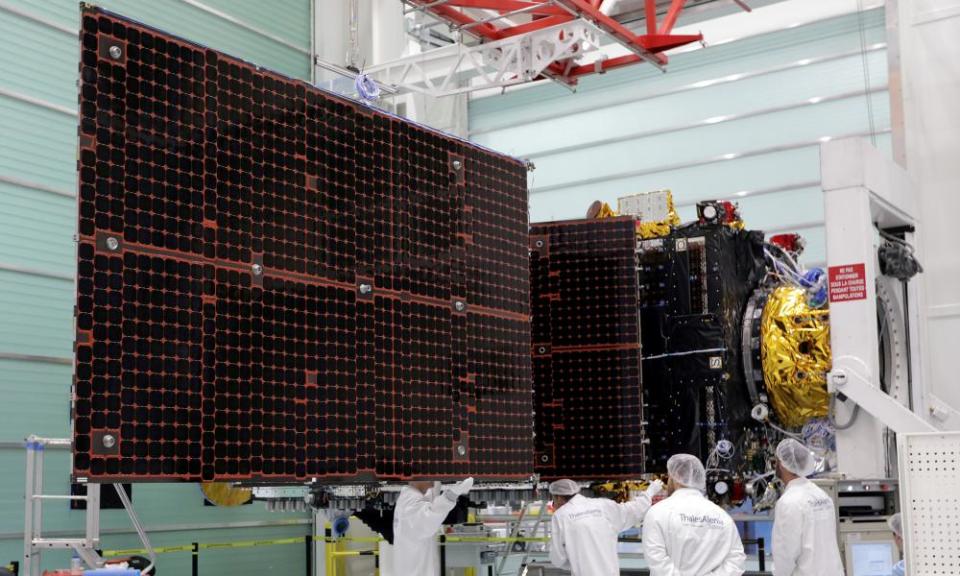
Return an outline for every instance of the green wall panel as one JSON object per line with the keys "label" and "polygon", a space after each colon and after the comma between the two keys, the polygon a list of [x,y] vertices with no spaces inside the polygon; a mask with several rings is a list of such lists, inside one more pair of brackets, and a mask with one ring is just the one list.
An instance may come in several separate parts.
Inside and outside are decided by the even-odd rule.
{"label": "green wall panel", "polygon": [[75,251],[72,239],[76,225],[76,204],[73,198],[46,193],[6,183],[0,182],[0,242],[0,262],[35,268],[60,274],[73,276],[75,267],[73,263]]}
{"label": "green wall panel", "polygon": [[[537,168],[537,185],[541,187],[562,185],[570,181],[569,166],[584,165],[594,167],[586,177],[594,178],[661,167],[684,162],[694,162],[727,154],[772,148],[786,144],[815,141],[820,138],[862,132],[868,123],[863,96],[856,96],[837,101],[728,122],[702,125],[694,129],[681,130],[623,142],[586,144],[569,151],[541,156],[532,156]],[[875,120],[882,126],[889,126],[889,95],[885,92],[873,96]],[[684,190],[684,193],[698,194],[700,190]],[[749,139],[744,139],[743,134],[750,134]],[[708,195],[714,190],[704,190]]]}
{"label": "green wall panel", "polygon": [[76,158],[76,120],[70,116],[20,101],[0,96],[0,124],[3,134],[3,141],[0,145],[0,175],[10,175],[67,192],[75,190]]}
{"label": "green wall panel", "polygon": [[[310,41],[309,0],[236,1],[198,2],[224,13],[249,26],[268,33],[298,48],[298,50],[262,36],[181,0],[104,0],[93,3],[101,7],[196,42],[231,54],[294,77],[310,78]],[[71,0],[5,0],[12,6],[73,29],[79,28],[79,3]]]}
{"label": "green wall panel", "polygon": [[[69,357],[72,353],[73,335],[73,323],[72,310],[74,302],[74,287],[72,282],[0,270],[0,324],[0,351],[23,354]],[[11,438],[5,434],[4,423],[0,421],[0,439],[7,440]],[[0,383],[4,382],[5,376],[0,372]]]}
{"label": "green wall panel", "polygon": [[[867,111],[863,98],[864,83],[862,75],[863,61],[861,55],[850,55],[837,60],[716,85],[709,88],[664,94],[658,97],[631,101],[607,107],[598,106],[592,110],[566,116],[560,116],[531,130],[528,124],[501,129],[483,136],[487,143],[497,149],[512,152],[523,146],[527,154],[538,155],[555,148],[575,129],[580,143],[672,128],[679,125],[720,119],[725,116],[752,114],[761,111],[801,105],[813,98],[822,98],[828,95],[848,95],[850,100],[859,100],[856,119],[865,120]],[[868,53],[872,74],[882,89],[887,67],[885,52]],[[712,70],[707,80],[723,77]],[[618,122],[609,122],[610,117],[615,115]],[[750,133],[762,137],[762,130]],[[769,122],[769,116],[760,119]],[[890,100],[882,94],[884,102]],[[811,106],[811,114],[817,107]]]}
{"label": "green wall panel", "polygon": [[[69,393],[72,374],[74,249],[76,152],[76,97],[79,3],[72,0],[5,0],[0,6],[0,36],[5,40],[0,55],[0,379],[0,471],[0,563],[21,558],[22,545],[24,450],[9,447],[31,433],[64,438],[69,434]],[[230,17],[224,18],[182,0],[102,0],[99,6],[288,75],[310,79],[310,0],[202,0],[198,2]],[[134,503],[147,527],[176,527],[287,522],[287,526],[162,532],[151,535],[156,545],[281,538],[306,534],[310,527],[299,524],[309,515],[268,513],[260,503],[230,510],[203,506],[199,488],[192,484],[147,484],[134,487]],[[204,576],[304,573],[303,545],[204,552],[200,564]],[[67,451],[49,451],[46,472],[48,493],[65,493],[68,488],[69,458]],[[58,503],[45,507],[46,528],[58,532],[81,530],[84,516]],[[189,574],[190,554],[161,556],[160,574]],[[134,534],[105,535],[105,548],[139,547]],[[130,524],[123,512],[104,512],[104,528],[127,530]],[[69,556],[51,553],[45,568],[67,565]],[[11,355],[39,356],[50,360],[10,359]],[[244,28],[228,18],[250,25],[262,34]]]}
{"label": "green wall panel", "polygon": [[[78,50],[77,37],[58,29],[16,16],[0,13],[0,34],[4,39],[5,50],[0,51],[0,87],[73,109],[76,109],[76,85]],[[68,22],[69,26],[74,27],[76,22]],[[45,2],[46,6],[57,2]]]}
{"label": "green wall panel", "polygon": [[[0,404],[0,418],[5,436],[4,441],[20,440],[31,434],[49,437],[68,437],[69,393],[73,367],[68,364],[60,364],[6,360],[0,360],[0,373],[3,385],[3,400]],[[0,532],[12,530],[11,526],[23,521],[18,515],[10,516],[0,516]],[[3,507],[9,484],[10,477],[5,475],[0,483],[0,507]],[[21,471],[22,464],[14,462],[11,470]],[[18,495],[22,504],[22,478],[18,490]],[[0,457],[11,456],[6,450],[0,450]],[[19,451],[14,451],[19,459],[23,458]]]}
{"label": "green wall panel", "polygon": [[205,5],[223,12],[235,14],[242,14],[245,21],[259,29],[272,35],[283,38],[307,51],[310,49],[311,20],[310,3],[299,0],[266,1],[262,0],[202,0]]}

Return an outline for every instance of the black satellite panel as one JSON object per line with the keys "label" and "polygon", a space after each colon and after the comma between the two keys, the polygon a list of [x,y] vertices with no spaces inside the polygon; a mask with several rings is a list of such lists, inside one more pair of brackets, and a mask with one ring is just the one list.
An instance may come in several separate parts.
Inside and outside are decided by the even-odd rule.
{"label": "black satellite panel", "polygon": [[667,459],[676,452],[694,454],[705,460],[718,441],[726,439],[737,445],[747,425],[753,422],[749,416],[751,405],[743,372],[741,337],[744,308],[751,293],[765,274],[762,233],[739,230],[723,224],[694,224],[675,229],[666,237],[638,241],[638,272],[640,284],[641,326],[643,337],[643,371],[650,443],[647,449],[648,466],[651,471],[664,471]]}

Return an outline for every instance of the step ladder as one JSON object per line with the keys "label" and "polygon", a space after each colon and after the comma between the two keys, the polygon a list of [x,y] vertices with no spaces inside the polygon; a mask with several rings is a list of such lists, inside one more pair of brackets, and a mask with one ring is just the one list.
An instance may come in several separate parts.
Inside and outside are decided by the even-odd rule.
{"label": "step ladder", "polygon": [[[47,448],[69,449],[72,442],[68,439],[45,438],[32,435],[25,440],[26,456],[25,507],[24,524],[24,553],[21,575],[26,576],[41,576],[42,551],[54,549],[73,549],[88,567],[98,567],[103,565],[103,560],[96,550],[100,547],[100,504],[101,488],[100,484],[86,484],[87,492],[86,496],[43,494],[44,472],[44,455]],[[85,535],[81,538],[48,538],[43,535],[43,501],[71,501],[86,501]]]}
{"label": "step ladder", "polygon": [[[521,533],[524,538],[536,538],[542,525],[545,537],[547,533],[545,520],[548,501],[546,498],[542,500],[537,500],[529,502],[524,505],[512,530],[510,536],[511,539],[521,537]],[[506,551],[500,559],[495,572],[495,576],[502,576],[507,560],[511,554],[512,550],[512,544],[508,544]],[[530,544],[524,548],[524,553],[519,565],[519,570],[522,574],[523,569],[526,564],[530,554]],[[539,512],[531,518],[529,511],[531,507],[539,504]],[[529,528],[525,527],[525,522],[528,524]]]}

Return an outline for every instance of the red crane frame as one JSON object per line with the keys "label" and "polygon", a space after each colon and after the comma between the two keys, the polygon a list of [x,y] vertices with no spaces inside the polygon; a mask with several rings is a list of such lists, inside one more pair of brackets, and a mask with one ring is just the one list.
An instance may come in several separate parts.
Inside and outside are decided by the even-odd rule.
{"label": "red crane frame", "polygon": [[[470,33],[483,41],[495,41],[540,30],[580,18],[587,20],[630,50],[631,54],[612,58],[589,64],[566,66],[559,62],[554,63],[545,75],[573,86],[581,76],[598,73],[643,61],[662,67],[668,62],[664,51],[702,40],[702,35],[675,35],[671,33],[684,6],[686,0],[672,0],[666,15],[658,25],[656,0],[645,0],[646,29],[644,34],[637,34],[601,11],[605,0],[404,0],[415,9],[426,12],[446,21],[455,29]],[[478,19],[470,13],[471,8],[495,11],[496,15]],[[529,14],[533,20],[518,25],[506,19],[518,14]]]}

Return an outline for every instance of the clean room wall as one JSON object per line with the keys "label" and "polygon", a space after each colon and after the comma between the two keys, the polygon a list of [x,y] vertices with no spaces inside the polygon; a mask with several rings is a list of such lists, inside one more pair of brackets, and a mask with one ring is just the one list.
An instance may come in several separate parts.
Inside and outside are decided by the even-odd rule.
{"label": "clean room wall", "polygon": [[797,231],[809,240],[804,262],[821,265],[825,260],[822,195],[819,188],[819,143],[821,138],[873,133],[879,147],[890,149],[890,121],[883,9],[873,9],[672,56],[666,75],[644,64],[584,79],[576,93],[551,83],[470,101],[470,137],[481,144],[534,161],[536,168],[530,179],[531,222],[582,217],[592,200],[601,199],[615,205],[618,196],[665,188],[672,189],[683,220],[692,219],[696,201],[711,198],[738,200],[748,226],[774,232]]}
{"label": "clean room wall", "polygon": [[923,350],[926,365],[924,389],[938,399],[933,405],[945,404],[960,411],[960,380],[956,367],[956,335],[960,328],[960,253],[957,249],[956,218],[960,210],[960,195],[956,189],[960,177],[960,164],[956,160],[960,147],[960,138],[956,129],[960,121],[960,77],[956,63],[960,54],[957,33],[960,28],[960,4],[954,0],[899,0],[889,3],[891,12],[896,10],[900,51],[900,58],[895,67],[900,73],[903,92],[902,148],[897,158],[904,163],[919,188],[920,258],[924,268],[923,280],[927,333],[924,341],[929,347]]}

